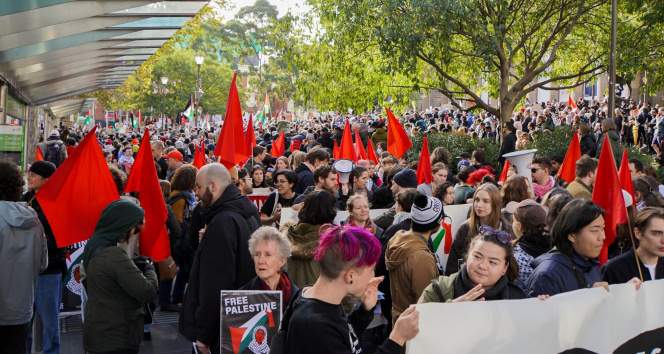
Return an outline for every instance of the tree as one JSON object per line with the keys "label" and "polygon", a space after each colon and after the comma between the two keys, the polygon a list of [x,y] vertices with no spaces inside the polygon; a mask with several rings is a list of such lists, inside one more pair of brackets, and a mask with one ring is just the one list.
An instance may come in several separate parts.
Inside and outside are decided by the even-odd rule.
{"label": "tree", "polygon": [[[326,32],[339,42],[377,43],[383,56],[391,57],[390,69],[394,72],[411,72],[423,63],[434,75],[418,79],[420,86],[440,91],[460,108],[464,101],[469,101],[507,121],[518,103],[530,92],[537,89],[554,90],[571,88],[588,81],[606,70],[608,40],[606,0],[425,0],[416,2],[396,0],[351,0],[342,2],[331,0],[310,0],[321,15],[321,22]],[[481,97],[481,92],[488,92],[497,99],[497,104],[492,104]]]}

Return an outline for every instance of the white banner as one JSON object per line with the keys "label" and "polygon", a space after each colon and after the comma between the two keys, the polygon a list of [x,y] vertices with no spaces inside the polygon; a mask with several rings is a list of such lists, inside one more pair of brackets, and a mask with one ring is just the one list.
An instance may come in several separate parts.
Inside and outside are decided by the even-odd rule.
{"label": "white banner", "polygon": [[407,344],[408,354],[449,353],[536,353],[540,354],[571,353],[632,353],[655,354],[664,353],[664,280],[645,282],[637,292],[631,284],[613,285],[608,292],[602,288],[586,289],[558,295],[544,301],[536,299],[481,302],[421,304],[417,306],[420,313],[420,333]]}

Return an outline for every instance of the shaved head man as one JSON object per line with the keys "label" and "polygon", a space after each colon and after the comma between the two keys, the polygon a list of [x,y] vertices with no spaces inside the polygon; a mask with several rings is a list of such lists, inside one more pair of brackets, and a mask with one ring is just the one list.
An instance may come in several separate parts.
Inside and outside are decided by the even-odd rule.
{"label": "shaved head man", "polygon": [[203,166],[198,173],[196,179],[196,195],[201,201],[204,207],[208,208],[218,200],[226,189],[232,182],[231,175],[226,167],[219,163],[213,163]]}

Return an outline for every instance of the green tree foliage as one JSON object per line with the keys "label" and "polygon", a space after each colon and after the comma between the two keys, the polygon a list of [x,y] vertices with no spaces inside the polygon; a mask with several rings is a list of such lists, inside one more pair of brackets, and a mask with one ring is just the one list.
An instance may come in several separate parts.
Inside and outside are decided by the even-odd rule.
{"label": "green tree foliage", "polygon": [[[432,75],[421,77],[421,86],[438,90],[450,98],[454,105],[461,106],[462,101],[472,101],[479,107],[500,116],[503,121],[509,117],[518,103],[530,92],[537,89],[563,89],[577,86],[604,71],[607,54],[607,0],[432,0],[414,1],[392,0],[310,0],[321,14],[321,22],[326,32],[337,42],[371,42],[379,44],[381,54],[389,57],[392,71],[410,73],[423,63]],[[481,92],[489,92],[498,102],[489,102],[481,97]]]}

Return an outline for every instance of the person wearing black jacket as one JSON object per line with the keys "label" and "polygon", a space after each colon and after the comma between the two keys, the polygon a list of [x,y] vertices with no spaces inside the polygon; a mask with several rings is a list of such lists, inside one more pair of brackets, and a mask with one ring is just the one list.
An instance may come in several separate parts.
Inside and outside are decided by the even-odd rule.
{"label": "person wearing black jacket", "polygon": [[511,122],[506,124],[505,128],[506,134],[504,135],[499,154],[499,162],[502,164],[504,161],[503,155],[512,152],[516,150],[516,143],[517,139],[516,134],[516,129]]}
{"label": "person wearing black jacket", "polygon": [[180,332],[197,346],[199,353],[215,353],[219,352],[220,290],[237,290],[255,276],[253,261],[249,252],[248,243],[251,233],[257,229],[260,223],[257,209],[232,183],[230,174],[224,166],[218,163],[205,165],[199,172],[196,179],[197,194],[205,210],[203,216],[207,226],[202,237],[194,258],[179,324]]}
{"label": "person wearing black jacket", "polygon": [[[320,276],[312,287],[303,289],[290,303],[283,318],[280,331],[273,339],[271,353],[308,354],[349,354],[362,352],[359,337],[373,318],[373,309],[377,303],[377,287],[382,278],[374,276],[373,269],[380,255],[380,243],[376,237],[364,228],[348,226],[333,226],[322,234],[316,254],[316,260],[320,265]],[[406,342],[417,335],[419,315],[415,307],[411,306],[401,314],[387,340],[378,348],[377,353],[402,353]],[[348,296],[361,299],[361,306],[348,316],[341,303]]]}
{"label": "person wearing black jacket", "polygon": [[[56,240],[49,223],[36,197],[37,192],[55,172],[56,167],[53,163],[46,161],[36,161],[31,165],[27,175],[28,191],[22,198],[35,210],[44,230],[47,241],[48,253],[48,267],[39,276],[36,284],[35,299],[35,314],[40,317],[42,325],[42,337],[44,353],[58,353],[60,349],[59,313],[62,289],[62,278],[66,268],[64,249],[57,247]],[[28,347],[32,343],[28,341]]]}
{"label": "person wearing black jacket", "polygon": [[[636,217],[634,223],[634,233],[639,242],[636,251],[632,250],[614,258],[607,263],[603,270],[603,280],[611,284],[625,283],[636,277],[641,278],[645,281],[661,279],[664,279],[664,208],[648,207],[639,212]],[[637,256],[639,269],[637,268]]]}

